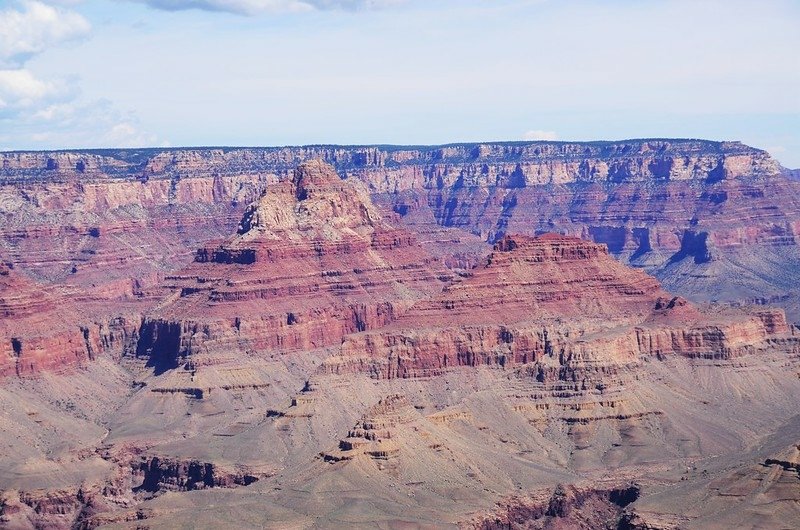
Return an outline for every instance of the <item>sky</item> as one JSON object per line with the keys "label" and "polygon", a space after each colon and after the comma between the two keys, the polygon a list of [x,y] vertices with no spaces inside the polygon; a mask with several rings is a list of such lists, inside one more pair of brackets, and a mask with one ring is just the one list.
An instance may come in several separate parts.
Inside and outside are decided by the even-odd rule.
{"label": "sky", "polygon": [[94,0],[0,0],[0,150],[164,146],[251,146],[317,144],[427,144],[505,140],[603,140],[662,137],[738,140],[767,150],[787,167],[800,168],[800,0]]}

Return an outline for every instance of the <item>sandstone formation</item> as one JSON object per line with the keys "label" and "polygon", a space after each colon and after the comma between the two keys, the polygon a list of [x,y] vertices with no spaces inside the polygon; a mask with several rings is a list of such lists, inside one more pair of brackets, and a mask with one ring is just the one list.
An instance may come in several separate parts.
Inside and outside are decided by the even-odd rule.
{"label": "sandstone formation", "polygon": [[633,270],[610,258],[605,246],[551,233],[539,237],[507,236],[497,242],[487,261],[467,278],[447,286],[440,295],[419,302],[395,322],[381,330],[347,337],[340,356],[325,361],[324,369],[334,373],[346,373],[351,370],[367,372],[378,378],[433,376],[455,366],[498,365],[504,367],[533,363],[539,381],[562,380],[583,381],[591,374],[606,375],[627,364],[637,363],[642,358],[678,354],[692,357],[731,358],[766,348],[769,337],[790,332],[781,310],[758,311],[749,316],[702,314],[685,300],[665,293],[654,278],[639,270]]}
{"label": "sandstone formation", "polygon": [[[613,254],[647,268],[671,289],[691,298],[742,301],[783,296],[798,280],[794,272],[800,262],[796,246],[798,181],[764,152],[735,142],[651,139],[614,142],[510,142],[421,147],[329,146],[263,148],[106,150],[81,152],[21,152],[0,154],[0,213],[6,220],[0,234],[0,255],[40,279],[101,287],[109,297],[137,297],[159,283],[160,278],[191,260],[194,249],[235,229],[244,206],[259,196],[266,185],[288,177],[293,167],[304,160],[321,159],[333,165],[341,175],[363,181],[384,213],[396,212],[406,225],[425,235],[419,240],[454,268],[474,263],[481,250],[477,237],[493,242],[505,233],[561,232],[607,244]],[[466,235],[441,228],[460,227],[472,234]]]}
{"label": "sandstone formation", "polygon": [[398,451],[397,442],[393,441],[394,434],[393,429],[399,423],[408,423],[413,420],[416,412],[404,396],[400,395],[393,395],[385,397],[368,410],[362,419],[348,432],[347,437],[341,440],[336,450],[320,454],[326,461],[333,462],[348,460],[362,456],[388,461]]}
{"label": "sandstone formation", "polygon": [[74,287],[66,288],[40,284],[28,278],[9,265],[0,263],[0,365],[0,379],[11,376],[28,377],[47,371],[60,371],[74,368],[101,355],[119,356],[136,338],[140,322],[137,312],[141,305],[121,303],[111,312],[104,305],[102,296],[92,295]]}
{"label": "sandstone formation", "polygon": [[558,485],[551,491],[545,491],[525,497],[515,497],[499,503],[493,514],[481,516],[464,524],[462,528],[471,528],[477,530],[570,528],[588,530],[598,528],[626,528],[628,524],[627,516],[622,510],[638,498],[640,492],[638,486],[631,484],[614,487],[610,484],[599,490],[596,485]]}
{"label": "sandstone formation", "polygon": [[177,367],[179,359],[190,358],[193,367],[203,364],[203,354],[235,348],[247,351],[272,352],[313,349],[339,344],[345,335],[387,325],[415,301],[436,292],[453,276],[418,244],[411,232],[395,229],[385,222],[359,185],[341,179],[331,167],[316,160],[299,165],[291,179],[269,186],[261,198],[247,208],[235,236],[218,245],[199,249],[192,264],[165,279],[167,289],[176,294],[159,305],[144,321],[136,355],[149,355],[152,363],[165,367]]}
{"label": "sandstone formation", "polygon": [[[664,269],[715,275],[720,282],[725,247],[699,220],[678,231],[682,245],[675,253],[653,244],[647,251],[553,233],[512,235],[516,204],[487,231],[466,223],[472,235],[441,225],[458,224],[438,216],[454,195],[469,190],[472,207],[487,219],[496,205],[490,195],[538,190],[537,208],[545,209],[544,190],[635,187],[639,195],[669,202],[686,190],[751,182],[756,188],[786,181],[764,153],[739,145],[667,140],[588,144],[488,144],[439,148],[337,148],[337,147],[4,154],[7,219],[0,254],[16,264],[0,269],[0,326],[8,351],[0,383],[0,523],[11,528],[308,527],[590,528],[598,522],[622,528],[701,526],[717,519],[745,522],[776,505],[771,524],[796,516],[791,493],[796,478],[800,337],[779,309],[700,305],[666,291],[652,275],[613,259],[621,256],[641,264],[662,256]],[[758,232],[767,220],[794,216],[790,199],[784,211],[766,196],[747,221]],[[792,263],[790,239],[756,243],[786,250],[784,265]],[[654,208],[653,227],[683,216]],[[593,208],[568,193],[559,198],[572,208]],[[661,196],[667,186],[689,186],[668,200]],[[45,234],[63,241],[64,248],[47,248]],[[100,202],[85,203],[90,186]],[[589,221],[570,220],[564,232]],[[78,266],[75,272],[55,273],[58,268]]]}
{"label": "sandstone formation", "polygon": [[11,375],[24,376],[34,374],[43,370],[52,370],[79,364],[91,358],[100,351],[99,338],[95,329],[70,318],[72,305],[68,297],[59,295],[49,288],[29,280],[7,265],[0,263],[0,339],[0,378]]}
{"label": "sandstone formation", "polygon": [[[1,153],[4,181],[66,179],[86,173],[115,177],[127,175],[143,178],[196,175],[224,175],[291,170],[299,163],[307,160],[320,159],[335,166],[369,174],[364,179],[377,192],[398,191],[427,185],[429,180],[441,179],[444,186],[456,184],[459,174],[448,168],[461,164],[478,163],[460,184],[465,186],[524,185],[586,181],[660,180],[688,180],[707,177],[709,173],[718,178],[771,175],[780,172],[781,168],[767,153],[736,142],[714,142],[702,140],[664,139],[647,139],[613,142],[503,142],[414,147],[392,146],[316,146],[261,148],[100,150],[88,152],[17,152]],[[408,171],[402,166],[422,166],[426,163],[434,169],[433,173]],[[480,163],[492,163],[492,167],[481,171]]]}

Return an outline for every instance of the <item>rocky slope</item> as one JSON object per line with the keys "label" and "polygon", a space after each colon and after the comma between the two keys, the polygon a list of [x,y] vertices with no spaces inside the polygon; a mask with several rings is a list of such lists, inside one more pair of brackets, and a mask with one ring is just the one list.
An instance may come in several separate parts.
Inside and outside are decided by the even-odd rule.
{"label": "rocky slope", "polygon": [[[607,244],[612,253],[654,273],[671,289],[694,299],[749,300],[780,298],[796,284],[800,261],[795,240],[798,224],[798,182],[764,152],[735,142],[653,139],[615,142],[516,142],[409,147],[375,146],[321,146],[270,148],[170,149],[0,153],[0,214],[6,218],[0,233],[0,254],[37,278],[77,285],[102,285],[110,297],[135,297],[157,284],[163,275],[190,261],[195,248],[208,240],[227,235],[240,219],[243,207],[258,196],[267,184],[287,178],[296,163],[317,158],[332,164],[341,175],[364,182],[384,213],[396,211],[407,225],[423,236],[419,239],[451,266],[471,265],[482,251],[477,238],[493,242],[506,233],[561,232]],[[471,236],[441,229],[454,226],[465,229]]]}
{"label": "rocky slope", "polygon": [[364,191],[353,183],[341,179],[331,167],[317,160],[301,164],[290,179],[269,186],[262,197],[246,209],[236,235],[217,246],[199,249],[192,264],[167,278],[166,287],[175,295],[161,303],[144,321],[136,355],[148,356],[152,364],[165,367],[177,367],[181,359],[189,359],[193,366],[203,363],[202,356],[233,348],[261,352],[307,350],[340,344],[344,335],[387,325],[416,300],[436,293],[453,275],[417,243],[411,232],[395,229],[385,222]]}
{"label": "rocky slope", "polygon": [[[116,528],[199,526],[365,527],[470,526],[564,527],[599,519],[615,525],[668,521],[676,514],[669,495],[686,483],[696,493],[711,479],[770,459],[792,463],[780,450],[797,443],[796,414],[800,392],[800,339],[781,311],[698,306],[666,291],[652,276],[614,260],[606,245],[562,235],[502,235],[486,257],[470,238],[461,239],[430,221],[431,211],[421,207],[393,213],[375,206],[362,179],[342,178],[327,164],[312,160],[274,181],[248,206],[235,206],[241,212],[224,239],[201,243],[182,267],[145,263],[153,282],[129,292],[83,277],[42,290],[24,286],[31,280],[8,271],[1,301],[12,323],[40,313],[47,322],[92,320],[102,352],[92,362],[60,363],[60,349],[43,356],[57,362],[34,377],[7,377],[1,383],[0,521],[11,528]],[[201,174],[233,167],[242,174],[266,158],[235,165],[236,151],[180,156],[174,151],[168,156],[129,152],[114,158],[87,158],[82,174],[127,183],[129,168],[158,160],[144,185],[194,167]],[[75,158],[57,159],[50,171],[69,182]],[[717,504],[685,513],[685,522],[714,518]],[[381,158],[346,159],[346,150],[332,150],[348,168]],[[721,146],[715,156],[725,157],[746,147]],[[109,309],[130,311],[131,318],[109,318]],[[457,150],[441,154],[450,162],[467,155]],[[16,179],[30,178],[29,169],[14,169]],[[51,300],[70,299],[66,312]],[[264,157],[294,150],[263,150]],[[781,497],[782,486],[771,491],[769,499]]]}

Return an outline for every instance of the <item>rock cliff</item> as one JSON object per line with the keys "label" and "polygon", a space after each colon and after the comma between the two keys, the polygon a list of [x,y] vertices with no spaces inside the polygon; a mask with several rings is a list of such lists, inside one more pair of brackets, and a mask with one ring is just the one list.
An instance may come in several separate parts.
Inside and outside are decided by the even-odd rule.
{"label": "rock cliff", "polygon": [[[737,514],[729,500],[744,491],[751,520],[757,521],[761,499],[782,501],[780,511],[792,517],[797,463],[800,338],[780,310],[705,306],[671,294],[651,275],[614,259],[615,255],[645,265],[658,259],[688,278],[737,282],[724,266],[733,246],[718,238],[724,220],[774,230],[772,240],[742,240],[742,250],[782,249],[769,267],[789,267],[794,247],[776,226],[793,215],[793,199],[775,202],[770,187],[793,190],[767,155],[742,145],[692,141],[637,141],[587,144],[531,143],[409,148],[313,148],[162,150],[9,154],[3,170],[1,253],[16,265],[0,268],[0,333],[6,359],[0,388],[0,524],[60,528],[167,526],[410,527],[466,524],[477,528],[606,524],[633,527],[671,520],[709,522],[725,507],[728,527]],[[727,185],[737,207],[683,221],[683,206]],[[651,218],[629,225],[645,246],[628,239],[625,216],[603,192],[632,204],[627,211]],[[511,229],[528,215],[524,231],[560,230],[587,236],[513,234]],[[662,501],[664,493],[695,502],[685,511]],[[533,222],[551,206],[569,221]],[[600,216],[614,214],[621,224],[591,224]],[[473,224],[499,212],[501,223]],[[766,194],[746,203],[744,189]],[[473,235],[443,225],[462,223]],[[479,237],[494,241],[486,253]]]}
{"label": "rock cliff", "polygon": [[39,285],[18,273],[7,265],[0,263],[0,379],[11,375],[26,376],[78,365],[90,359],[101,350],[98,330],[80,319],[72,320],[71,315],[74,307],[68,297],[46,286]]}
{"label": "rock cliff", "polygon": [[605,246],[552,233],[535,238],[514,235],[499,240],[483,266],[477,268],[469,277],[445,287],[442,293],[428,300],[420,301],[387,328],[346,338],[341,355],[327,360],[323,368],[333,373],[363,370],[378,378],[402,378],[435,375],[457,366],[494,365],[504,367],[531,363],[539,381],[583,381],[585,386],[644,358],[678,354],[693,357],[730,358],[768,348],[765,341],[771,336],[790,332],[782,312],[775,310],[746,315],[703,314],[685,300],[665,293],[654,278],[641,271],[628,268],[610,257]]}
{"label": "rock cliff", "polygon": [[345,335],[387,325],[415,301],[438,291],[453,276],[421,247],[410,232],[391,227],[383,219],[359,184],[342,180],[330,166],[315,160],[300,165],[290,179],[269,186],[261,198],[246,209],[236,235],[216,246],[199,249],[193,264],[166,278],[166,288],[176,294],[146,317],[136,354],[149,356],[154,364],[175,367],[180,359],[205,352],[228,349],[235,344],[237,349],[265,352],[306,350],[339,344]]}
{"label": "rock cliff", "polygon": [[319,158],[333,165],[342,176],[363,182],[384,215],[398,214],[444,262],[456,267],[469,264],[484,250],[468,236],[441,229],[455,226],[492,243],[507,233],[533,234],[555,231],[607,244],[613,254],[650,270],[671,289],[698,299],[740,300],[778,296],[795,284],[800,257],[795,240],[800,221],[799,182],[764,152],[735,142],[652,139],[611,142],[508,142],[409,147],[391,146],[321,146],[262,148],[160,149],[0,153],[0,215],[6,219],[0,234],[0,254],[40,279],[84,285],[104,284],[110,297],[133,297],[159,283],[160,278],[190,261],[194,249],[213,239],[227,236],[241,219],[244,206],[256,199],[267,185],[288,178],[296,163]]}
{"label": "rock cliff", "polygon": [[320,159],[344,171],[358,173],[374,192],[402,191],[416,187],[487,186],[519,187],[552,183],[623,181],[717,179],[775,175],[783,170],[766,152],[736,142],[672,139],[646,139],[612,142],[501,142],[428,146],[309,146],[300,147],[108,150],[60,152],[13,152],[1,154],[3,178],[6,182],[63,180],[86,174],[108,177],[160,178],[176,176],[222,176],[273,172],[286,173],[305,160]]}

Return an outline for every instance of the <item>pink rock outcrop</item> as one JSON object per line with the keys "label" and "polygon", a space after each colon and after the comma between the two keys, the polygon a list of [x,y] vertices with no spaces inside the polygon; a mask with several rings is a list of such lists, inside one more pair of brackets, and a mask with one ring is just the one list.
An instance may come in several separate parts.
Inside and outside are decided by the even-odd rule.
{"label": "pink rock outcrop", "polygon": [[339,344],[346,334],[387,325],[416,300],[435,293],[453,276],[422,248],[411,233],[390,227],[371,203],[368,196],[358,185],[342,180],[330,166],[316,160],[299,165],[291,179],[270,186],[261,198],[246,209],[237,234],[219,245],[199,249],[193,263],[167,279],[167,288],[176,294],[151,314],[144,324],[138,352],[175,359],[235,343],[249,350],[278,351],[315,348]]}
{"label": "pink rock outcrop", "polygon": [[352,335],[345,340],[340,354],[325,361],[322,369],[331,373],[366,372],[377,378],[401,378],[436,375],[454,367],[484,365],[511,366],[531,363],[539,381],[575,380],[615,373],[619,368],[639,362],[643,358],[677,354],[692,357],[729,358],[758,351],[769,337],[789,332],[783,313],[777,310],[747,314],[703,314],[685,300],[666,293],[654,278],[639,270],[629,268],[610,257],[605,246],[565,236],[547,234],[540,237],[507,236],[497,242],[487,261],[467,278],[446,287],[438,296],[419,302],[386,329]]}

